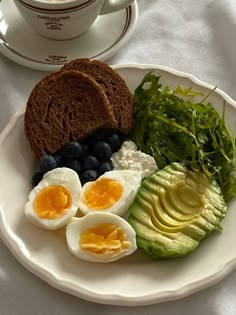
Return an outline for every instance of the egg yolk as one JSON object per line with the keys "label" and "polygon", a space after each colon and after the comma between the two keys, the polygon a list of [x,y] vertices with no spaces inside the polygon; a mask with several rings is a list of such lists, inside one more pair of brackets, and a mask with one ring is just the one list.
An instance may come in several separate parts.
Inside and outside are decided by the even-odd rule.
{"label": "egg yolk", "polygon": [[33,206],[35,211],[40,218],[51,220],[56,219],[64,215],[72,205],[72,198],[71,194],[65,187],[61,186],[55,186],[50,186],[45,188],[37,194],[36,198],[35,198]]}
{"label": "egg yolk", "polygon": [[111,179],[106,178],[102,178],[95,181],[89,185],[84,194],[84,201],[90,209],[99,210],[105,209],[110,207],[118,201],[122,195],[123,191],[123,187],[118,181]]}
{"label": "egg yolk", "polygon": [[110,223],[104,223],[88,229],[83,232],[80,237],[80,248],[93,254],[104,256],[107,255],[112,256],[117,255],[125,251],[129,248],[131,244],[122,228],[114,224]]}

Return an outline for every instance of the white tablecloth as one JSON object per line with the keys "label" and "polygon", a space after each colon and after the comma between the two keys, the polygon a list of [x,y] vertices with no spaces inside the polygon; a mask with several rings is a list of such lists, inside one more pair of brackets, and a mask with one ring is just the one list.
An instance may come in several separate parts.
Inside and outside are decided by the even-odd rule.
{"label": "white tablecloth", "polygon": [[[236,0],[138,0],[139,8],[139,17],[136,30],[129,43],[111,59],[106,62],[110,64],[137,63],[152,63],[168,66],[182,71],[191,73],[202,80],[220,88],[230,95],[234,99],[236,99],[235,79],[236,73]],[[205,290],[180,300],[159,304],[140,307],[124,307],[95,304],[75,297],[57,290],[41,280],[22,267],[0,240],[0,315],[25,315],[32,314],[67,315],[80,314],[147,315],[151,314],[172,315],[200,315],[216,315],[236,315],[236,271],[219,283]],[[0,131],[5,126],[13,112],[24,106],[27,98],[33,86],[45,73],[20,66],[0,55]]]}

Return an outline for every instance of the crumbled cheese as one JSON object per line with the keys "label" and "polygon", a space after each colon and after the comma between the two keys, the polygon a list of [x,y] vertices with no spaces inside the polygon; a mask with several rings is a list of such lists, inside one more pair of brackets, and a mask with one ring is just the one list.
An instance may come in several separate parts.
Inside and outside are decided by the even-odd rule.
{"label": "crumbled cheese", "polygon": [[137,150],[137,147],[135,143],[131,141],[124,141],[119,151],[113,154],[111,159],[115,170],[121,170],[125,169],[134,170],[140,172],[140,173],[143,179],[149,176],[155,171],[157,170],[157,166],[155,161],[153,157],[140,151],[141,150]]}

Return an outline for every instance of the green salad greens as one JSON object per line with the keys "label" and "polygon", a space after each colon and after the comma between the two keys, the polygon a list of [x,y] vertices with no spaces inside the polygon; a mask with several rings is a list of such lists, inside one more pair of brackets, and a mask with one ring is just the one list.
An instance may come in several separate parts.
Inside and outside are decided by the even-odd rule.
{"label": "green salad greens", "polygon": [[[133,99],[134,101],[134,127],[131,136],[132,140],[137,144],[138,148],[144,152],[153,156],[160,170],[173,162],[184,162],[186,166],[194,170],[202,170],[209,177],[217,180],[221,188],[225,201],[228,202],[236,196],[236,154],[235,139],[230,133],[225,123],[224,116],[225,107],[222,102],[222,116],[215,110],[211,103],[207,101],[208,97],[189,88],[178,86],[175,90],[171,90],[169,86],[162,87],[159,74],[153,72],[146,74],[139,86],[136,88]],[[193,100],[197,97],[201,96],[202,100],[199,102]]]}

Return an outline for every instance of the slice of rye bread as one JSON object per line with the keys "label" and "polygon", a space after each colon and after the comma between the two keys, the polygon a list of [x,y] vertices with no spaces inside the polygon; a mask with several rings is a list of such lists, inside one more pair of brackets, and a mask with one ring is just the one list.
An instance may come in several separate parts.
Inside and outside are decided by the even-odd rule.
{"label": "slice of rye bread", "polygon": [[33,89],[29,97],[26,107],[24,122],[25,133],[28,140],[35,155],[39,159],[46,154],[52,154],[61,148],[70,141],[82,139],[99,129],[106,128],[113,128],[115,121],[114,115],[109,101],[101,86],[91,77],[78,71],[71,70],[63,72],[59,71],[48,75],[41,80]]}
{"label": "slice of rye bread", "polygon": [[126,83],[120,76],[116,71],[106,64],[100,61],[87,59],[88,58],[79,58],[81,59],[76,59],[64,65],[61,69],[61,71],[70,70],[77,70],[87,74],[94,78],[98,84],[100,84],[104,90],[112,106],[113,111],[117,122],[118,130],[123,133],[128,133],[132,130],[133,114],[133,103],[132,96],[128,88]]}

